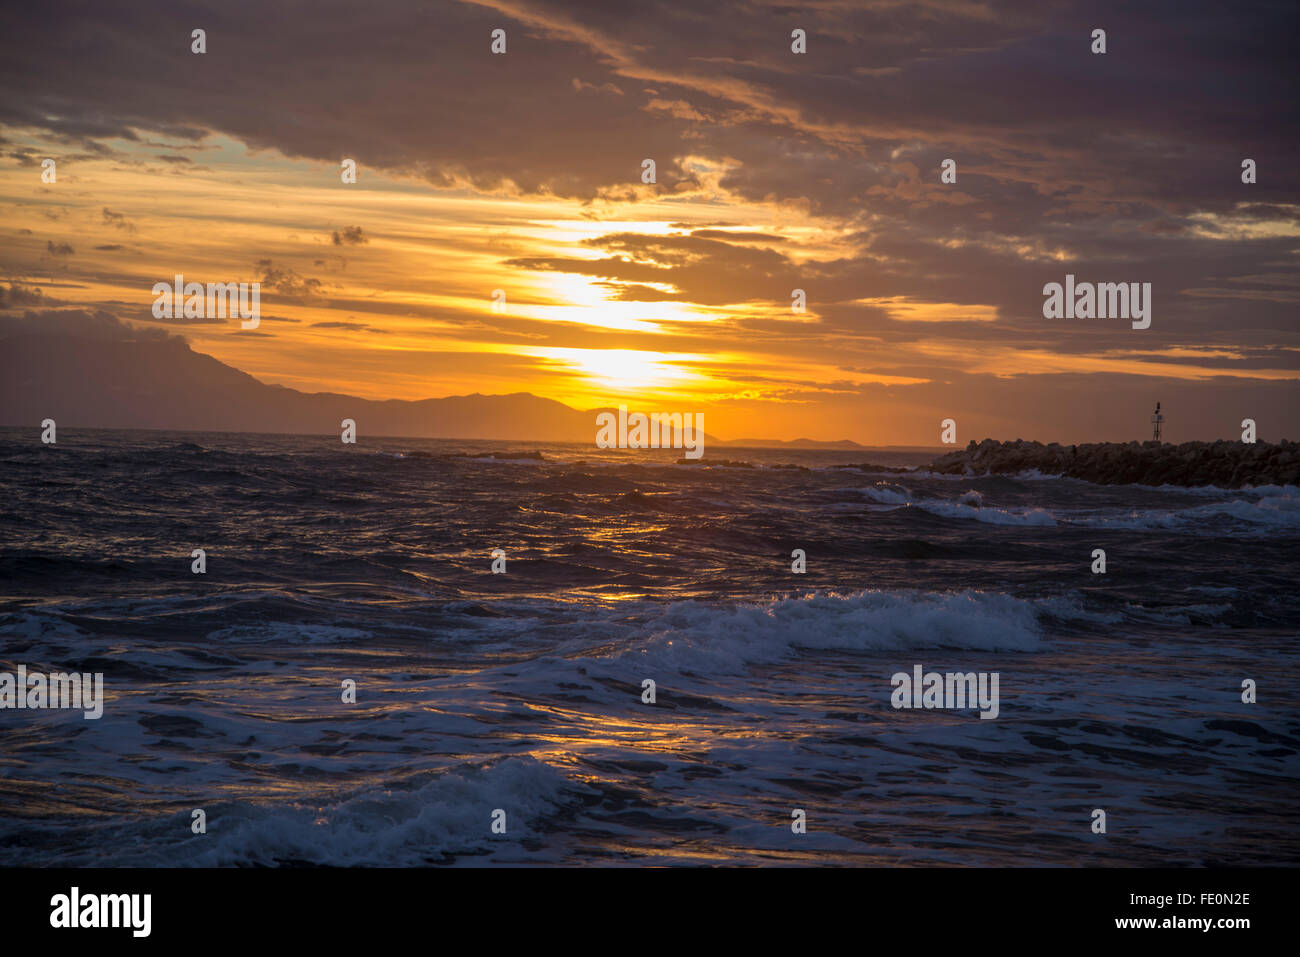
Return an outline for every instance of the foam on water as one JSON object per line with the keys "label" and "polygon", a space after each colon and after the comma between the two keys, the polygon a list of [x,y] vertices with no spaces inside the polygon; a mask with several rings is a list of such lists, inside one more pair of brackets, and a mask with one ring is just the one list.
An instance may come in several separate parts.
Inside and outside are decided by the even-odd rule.
{"label": "foam on water", "polygon": [[[316,804],[206,801],[207,834],[192,835],[190,811],[74,830],[85,846],[68,845],[59,862],[63,866],[104,866],[104,848],[112,848],[112,866],[187,866],[210,867],[289,864],[343,866],[420,866],[454,859],[519,861],[529,856],[519,844],[530,836],[536,840],[547,819],[587,789],[542,762],[522,756],[491,763],[469,763],[415,777],[390,788],[364,789],[346,797]],[[490,827],[492,811],[505,810],[505,834],[494,834]],[[0,842],[10,836],[0,829]]]}
{"label": "foam on water", "polygon": [[648,635],[641,646],[626,653],[654,667],[699,673],[738,673],[751,664],[777,661],[801,652],[889,650],[910,651],[934,648],[1032,651],[1039,646],[1040,636],[1034,604],[1003,595],[967,591],[949,594],[921,594],[866,591],[851,595],[820,595],[732,607],[718,607],[691,602],[675,603],[653,614],[641,627]]}
{"label": "foam on water", "polygon": [[1224,520],[1229,520],[1241,532],[1247,534],[1267,533],[1270,528],[1285,529],[1300,529],[1300,493],[1293,488],[1281,489],[1269,487],[1270,494],[1264,494],[1254,501],[1240,498],[1181,509],[1110,511],[1102,514],[1073,516],[1068,520],[1073,524],[1102,528],[1155,529],[1208,534],[1214,534],[1215,523],[1221,526]]}
{"label": "foam on water", "polygon": [[[1239,534],[1258,535],[1264,527],[1300,529],[1300,491],[1292,486],[1269,486],[1246,490],[1196,489],[1188,490],[1133,486],[1153,493],[1198,494],[1212,496],[1254,494],[1256,498],[1240,498],[1175,509],[1101,509],[1079,510],[1058,507],[1050,511],[1041,507],[1017,508],[995,507],[985,504],[984,494],[974,489],[962,490],[955,499],[926,495],[892,483],[882,482],[876,485],[853,490],[882,505],[897,508],[916,508],[933,515],[960,520],[971,520],[993,525],[1053,527],[1062,524],[1096,528],[1170,530],[1184,533],[1221,534],[1226,519]],[[963,476],[941,476],[969,482],[971,478]]]}
{"label": "foam on water", "polygon": [[[1294,487],[1229,490],[1104,486],[1048,476],[944,476],[822,467],[863,453],[744,452],[757,468],[675,466],[676,451],[650,456],[541,445],[543,461],[516,445],[374,440],[375,455],[344,454],[318,437],[140,436],[33,451],[27,434],[0,442],[7,491],[0,566],[0,669],[104,671],[105,714],[96,722],[70,711],[6,711],[0,745],[0,864],[329,864],[782,862],[1107,865],[1300,862],[1293,812],[1300,738],[1294,679],[1299,494]],[[1001,714],[892,708],[890,675],[920,664],[928,670],[1001,673]],[[1085,813],[1102,793],[1140,840],[1091,840]],[[1241,703],[1240,680],[1261,676],[1259,703]],[[790,808],[809,808],[809,834],[790,833]],[[208,548],[208,574],[191,575],[189,550]],[[189,810],[208,809],[209,833],[190,834]],[[507,811],[508,835],[490,833],[493,809]],[[492,548],[507,550],[507,574],[491,573]],[[1107,574],[1090,572],[1096,547],[1108,554]],[[644,679],[658,683],[657,703],[642,701]],[[356,704],[340,700],[347,679],[358,682]],[[804,574],[791,567],[794,549],[807,551]]]}
{"label": "foam on water", "polygon": [[989,507],[983,505],[982,496],[977,490],[964,491],[957,500],[920,496],[901,486],[882,484],[872,487],[866,487],[858,490],[872,500],[882,504],[903,508],[914,507],[940,517],[971,520],[994,525],[1029,526],[1051,527],[1058,523],[1051,513],[1041,508],[1016,509]]}

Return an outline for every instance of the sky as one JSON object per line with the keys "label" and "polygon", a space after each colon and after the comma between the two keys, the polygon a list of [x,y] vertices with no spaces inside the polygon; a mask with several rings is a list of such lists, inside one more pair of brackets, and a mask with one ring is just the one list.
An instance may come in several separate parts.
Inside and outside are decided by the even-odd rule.
{"label": "sky", "polygon": [[[933,446],[947,417],[961,442],[986,436],[1072,442],[1148,438],[1154,402],[1164,403],[1167,440],[1239,438],[1243,417],[1257,420],[1260,439],[1300,438],[1298,89],[1290,44],[1300,15],[1294,3],[820,2],[238,2],[55,2],[5,5],[0,22],[0,318],[109,313],[134,330],[164,329],[265,382],[379,399],[529,392],[580,407],[702,412],[711,435]],[[262,323],[154,319],[152,285],[180,273],[190,282],[261,282]],[[1044,318],[1044,284],[1077,281],[1151,283],[1151,327],[1110,319]],[[206,53],[192,53],[193,29],[205,30]],[[1254,159],[1256,183],[1242,182],[1242,160]],[[356,161],[356,183],[342,182],[343,160]],[[44,159],[55,159],[56,182],[42,182]],[[793,30],[805,31],[806,53],[793,52]],[[643,160],[655,160],[655,183],[643,182]],[[1105,29],[1105,53],[1093,53],[1095,29]],[[496,29],[505,31],[505,53],[491,52]]]}

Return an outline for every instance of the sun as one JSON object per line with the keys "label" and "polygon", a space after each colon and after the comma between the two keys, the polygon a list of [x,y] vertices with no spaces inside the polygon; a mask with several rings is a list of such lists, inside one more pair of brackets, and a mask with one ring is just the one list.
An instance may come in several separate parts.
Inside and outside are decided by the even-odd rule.
{"label": "sun", "polygon": [[691,371],[686,365],[695,357],[643,350],[590,349],[546,347],[531,350],[533,354],[568,366],[589,386],[593,394],[637,392],[674,391],[693,383],[703,384],[706,378]]}

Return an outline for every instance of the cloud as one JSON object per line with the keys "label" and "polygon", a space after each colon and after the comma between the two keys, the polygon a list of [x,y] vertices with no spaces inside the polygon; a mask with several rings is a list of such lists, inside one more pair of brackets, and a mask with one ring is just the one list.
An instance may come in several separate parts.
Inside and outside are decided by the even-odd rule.
{"label": "cloud", "polygon": [[705,239],[717,239],[738,242],[782,243],[787,241],[784,237],[766,233],[739,231],[720,229],[695,229],[690,233],[693,237]]}
{"label": "cloud", "polygon": [[362,235],[362,228],[359,226],[349,226],[339,230],[332,231],[332,241],[334,246],[352,245],[356,245],[368,243],[368,239]]}
{"label": "cloud", "polygon": [[[785,254],[769,249],[733,244],[697,235],[650,235],[624,232],[608,234],[586,241],[584,245],[599,248],[610,254],[597,260],[577,257],[523,257],[507,260],[507,265],[528,269],[571,273],[605,280],[618,290],[616,298],[627,300],[658,301],[674,300],[709,305],[726,305],[766,299],[773,302],[783,300],[788,311],[791,289],[806,281],[814,270],[798,267]],[[647,289],[646,283],[663,283],[665,290]]]}
{"label": "cloud", "polygon": [[257,260],[256,266],[259,271],[259,282],[267,289],[287,298],[298,299],[311,299],[321,294],[325,288],[325,284],[320,280],[314,278],[301,276],[290,267],[278,266],[270,259]]}
{"label": "cloud", "polygon": [[[491,260],[493,284],[529,269],[536,296],[555,306],[577,285],[597,286],[620,316],[668,316],[644,320],[650,331],[600,330],[598,304],[588,325],[567,310],[564,323],[483,314],[448,302],[469,300],[456,256],[433,260],[417,291],[393,268],[337,285],[295,272],[292,261],[342,279],[342,255],[370,240],[359,226],[323,227],[313,214],[290,227],[336,247],[339,268],[270,245],[257,267],[269,294],[393,320],[392,328],[451,329],[466,343],[573,345],[598,333],[619,347],[734,352],[772,363],[753,375],[776,395],[817,382],[819,363],[991,388],[984,378],[956,374],[1003,365],[1014,377],[1075,360],[1157,364],[1135,350],[1194,350],[1168,363],[1223,370],[1258,366],[1293,338],[1300,174],[1295,167],[1299,81],[1289,43],[1300,15],[1293,5],[1261,4],[1249,16],[1209,0],[1134,5],[1075,1],[837,0],[795,7],[782,0],[718,0],[704,16],[689,0],[646,0],[631,31],[625,8],[564,0],[487,0],[455,5],[376,5],[359,21],[344,0],[320,0],[311,18],[254,18],[241,5],[202,0],[184,16],[161,0],[110,9],[52,0],[38,8],[9,5],[0,24],[0,82],[21,93],[0,104],[7,156],[28,167],[57,144],[97,157],[125,149],[153,170],[191,150],[275,157],[306,180],[347,154],[368,170],[449,191],[478,211],[476,191],[543,201],[561,218],[583,212],[592,224],[614,217],[603,197],[639,198],[594,240],[528,227],[494,249],[459,229],[454,252]],[[1043,320],[1041,288],[1071,272],[1082,279],[1152,282],[1156,309],[1150,332]],[[186,45],[164,40],[199,15],[222,25],[222,84],[197,69]],[[370,228],[415,248],[418,231],[378,213]],[[40,242],[22,240],[13,274],[37,275]],[[1088,53],[1091,23],[1111,23],[1111,54]],[[487,53],[489,24],[509,30],[509,54]],[[808,30],[809,53],[791,54],[788,36],[793,25]],[[792,322],[791,289],[808,291],[809,315]],[[689,324],[663,302],[692,306],[710,321]],[[358,95],[356,76],[380,77],[380,96]],[[1259,184],[1240,183],[1241,158],[1259,162]],[[660,183],[640,184],[640,161],[655,158]],[[957,183],[940,183],[940,162],[955,159]],[[87,34],[99,38],[101,58],[80,57]],[[105,192],[100,201],[136,210],[135,199]],[[505,237],[491,210],[473,222]],[[320,62],[348,62],[349,71],[315,71]],[[272,189],[248,175],[240,187]],[[105,210],[104,227],[127,230]],[[782,362],[800,371],[768,376]],[[147,41],[154,57],[133,55]]]}
{"label": "cloud", "polygon": [[62,242],[56,243],[53,241],[47,241],[47,252],[52,255],[59,256],[72,256],[75,252],[74,248],[69,244]]}
{"label": "cloud", "polygon": [[386,330],[380,329],[367,324],[354,321],[329,321],[325,322],[316,322],[311,324],[312,328],[333,329],[339,329],[353,331],[365,331],[378,334],[387,334]]}
{"label": "cloud", "polygon": [[571,81],[574,90],[581,92],[608,93],[619,96],[625,95],[623,90],[612,82],[608,82],[597,84],[584,82],[580,78],[574,77]]}
{"label": "cloud", "polygon": [[23,285],[17,282],[13,282],[7,287],[0,286],[0,308],[7,309],[32,305],[42,305],[47,303],[42,290],[36,287]]}
{"label": "cloud", "polygon": [[132,222],[128,220],[125,214],[115,212],[106,207],[102,209],[102,224],[130,232],[135,232],[136,228]]}
{"label": "cloud", "polygon": [[103,340],[156,341],[183,337],[174,336],[163,330],[135,327],[104,310],[65,309],[61,310],[26,311],[22,316],[0,316],[0,337],[28,334],[54,335]]}
{"label": "cloud", "polygon": [[[877,183],[881,157],[911,143],[928,171],[941,148],[965,162],[974,151],[994,160],[983,173],[1056,191],[1080,185],[1097,194],[1173,197],[1205,167],[1194,159],[1201,146],[1251,143],[1284,158],[1296,134],[1284,123],[1261,144],[1254,118],[1237,107],[1244,70],[1223,41],[1242,32],[1233,12],[1209,2],[1179,4],[1180,36],[1170,40],[1165,10],[1135,11],[1111,4],[1007,2],[992,17],[983,3],[827,3],[800,10],[797,21],[809,31],[809,54],[791,55],[788,40],[794,12],[782,1],[719,0],[706,22],[689,2],[650,2],[630,37],[625,12],[550,0],[414,8],[378,5],[357,23],[342,0],[326,0],[307,22],[233,18],[223,25],[230,76],[218,85],[196,71],[186,45],[161,45],[146,63],[125,40],[169,27],[173,15],[162,0],[137,4],[130,11],[80,10],[81,19],[59,15],[65,4],[53,0],[40,10],[11,13],[5,80],[32,92],[0,113],[0,120],[93,140],[157,130],[184,142],[214,129],[253,145],[336,163],[341,143],[356,143],[363,165],[414,172],[435,183],[520,188],[588,199],[629,179],[615,158],[625,143],[670,171],[689,132],[691,149],[740,161],[728,181],[750,199],[772,196],[867,209],[866,190]],[[1285,112],[1296,88],[1285,69],[1294,14],[1281,6],[1261,9],[1251,25],[1251,59],[1261,75],[1275,78],[1257,91],[1262,114]],[[312,58],[346,58],[362,71],[387,77],[382,111],[355,94],[352,75],[282,71],[287,50],[310,50]],[[1127,49],[1146,51],[1142,61],[1087,53],[1087,30],[1072,23],[1108,15],[1122,24]],[[510,32],[510,52],[502,58],[486,54],[485,9]],[[82,28],[105,38],[103,70],[75,56]],[[1272,164],[1275,185],[1295,186],[1286,162]],[[1161,109],[1176,78],[1179,110]],[[793,155],[804,157],[802,177],[784,170]],[[466,123],[486,103],[494,104],[489,117]],[[438,56],[429,56],[429,36],[440,37]],[[529,143],[528,162],[519,162],[518,143]],[[1152,162],[1150,143],[1161,143],[1160,159]]]}

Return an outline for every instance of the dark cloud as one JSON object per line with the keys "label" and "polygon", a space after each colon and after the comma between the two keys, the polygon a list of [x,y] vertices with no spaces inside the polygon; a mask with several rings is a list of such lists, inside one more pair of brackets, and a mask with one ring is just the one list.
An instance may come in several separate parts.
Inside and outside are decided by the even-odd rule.
{"label": "dark cloud", "polygon": [[353,331],[363,331],[380,334],[387,334],[386,330],[379,329],[364,323],[353,321],[329,321],[325,322],[318,322],[310,324],[313,328],[334,329],[339,329]]}
{"label": "dark cloud", "polygon": [[[336,162],[342,153],[366,166],[419,174],[435,184],[519,189],[583,198],[635,188],[644,156],[657,159],[661,194],[700,181],[689,155],[733,160],[720,182],[750,199],[798,200],[832,216],[900,215],[916,207],[968,203],[972,214],[1040,220],[1052,207],[1078,214],[1131,208],[1149,219],[1197,209],[1227,210],[1242,197],[1238,162],[1250,153],[1273,194],[1296,198],[1296,73],[1288,68],[1296,9],[1287,4],[1257,4],[1248,19],[1219,3],[1157,0],[1138,9],[1116,2],[831,2],[804,8],[760,0],[721,0],[704,18],[690,3],[651,0],[639,6],[634,33],[621,7],[553,0],[429,6],[377,5],[359,22],[348,0],[322,0],[308,17],[256,18],[239,2],[170,4],[155,0],[119,10],[10,7],[5,13],[7,44],[0,77],[29,92],[0,108],[0,122],[41,128],[92,142],[145,129],[185,142],[216,131],[296,156]],[[198,19],[223,40],[200,59],[169,39]],[[94,34],[111,60],[101,68],[76,55],[82,36]],[[1091,26],[1106,21],[1112,50],[1102,57],[1088,52]],[[950,156],[958,160],[957,188],[938,184],[937,163]],[[509,53],[492,57],[487,34],[496,25],[508,29]],[[282,70],[295,61],[348,63],[348,71]],[[788,33],[794,24],[808,30],[808,54],[791,54]],[[209,68],[225,71],[223,83],[210,82]]]}
{"label": "dark cloud", "polygon": [[736,242],[786,243],[785,237],[764,233],[711,229],[697,229],[690,232],[694,238],[713,239]]}
{"label": "dark cloud", "polygon": [[[1287,67],[1295,9],[1285,4],[1256,4],[1247,29],[1239,13],[1216,3],[1001,3],[829,3],[808,7],[736,0],[711,5],[707,20],[689,3],[652,0],[638,7],[635,33],[618,5],[541,2],[445,6],[377,5],[360,21],[346,0],[323,0],[309,17],[252,18],[249,4],[206,2],[178,6],[157,0],[118,10],[50,5],[6,10],[7,53],[0,70],[9,87],[31,91],[0,109],[0,120],[94,141],[146,129],[182,141],[200,139],[209,128],[294,155],[337,161],[341,149],[365,165],[418,172],[437,184],[467,181],[486,188],[508,184],[582,197],[629,184],[645,156],[658,158],[664,187],[695,176],[673,164],[689,152],[741,160],[724,182],[756,199],[767,195],[861,208],[901,145],[926,172],[945,154],[986,159],[982,175],[1027,180],[1053,194],[1084,186],[1099,199],[1186,202],[1188,187],[1230,155],[1250,151],[1278,186],[1293,189],[1295,78]],[[200,61],[182,44],[165,41],[199,19],[220,39]],[[1108,22],[1112,49],[1103,57],[1088,53],[1091,24]],[[100,37],[105,66],[74,55],[84,34]],[[295,55],[303,62],[349,62],[350,71],[281,70]],[[498,58],[488,54],[488,32],[498,24],[509,31],[509,53]],[[795,23],[809,31],[809,53],[791,54],[788,34]],[[1218,204],[1230,200],[1232,177],[1209,175]],[[358,86],[357,75],[373,77],[377,98]],[[224,82],[212,83],[210,69],[223,69]]]}
{"label": "dark cloud", "polygon": [[68,336],[104,340],[128,340],[155,341],[181,337],[173,336],[164,330],[135,327],[113,314],[103,310],[66,309],[62,310],[26,311],[22,316],[0,316],[0,337],[35,334]]}
{"label": "dark cloud", "polygon": [[74,255],[75,251],[70,244],[62,242],[57,243],[51,240],[46,243],[47,252],[51,255],[58,256],[69,256]]}
{"label": "dark cloud", "polygon": [[42,290],[36,287],[25,285],[15,282],[6,287],[0,285],[0,308],[7,309],[25,306],[55,304],[47,301]]}
{"label": "dark cloud", "polygon": [[102,210],[102,224],[130,232],[135,232],[135,226],[124,214],[115,212],[105,207]]}
{"label": "dark cloud", "polygon": [[[508,260],[506,264],[527,269],[567,272],[615,282],[619,299],[650,301],[676,300],[712,305],[783,299],[788,309],[791,291],[818,270],[795,266],[786,255],[772,250],[731,244],[694,235],[645,235],[619,232],[590,240],[585,244],[611,252],[610,256],[598,260],[556,257],[524,257]],[[664,283],[670,291],[658,291],[643,285],[652,282]]]}
{"label": "dark cloud", "polygon": [[364,237],[360,226],[349,226],[339,230],[332,231],[332,241],[334,246],[351,245],[356,245],[368,243],[368,239]]}
{"label": "dark cloud", "polygon": [[264,288],[263,295],[268,290],[290,299],[313,299],[325,291],[325,283],[318,279],[309,277],[303,277],[290,267],[275,264],[270,258],[257,261],[256,266],[259,271],[259,281]]}
{"label": "dark cloud", "polygon": [[[154,0],[113,8],[55,0],[38,6],[9,3],[0,13],[0,84],[21,94],[0,101],[0,127],[38,131],[87,155],[112,155],[111,137],[153,144],[169,164],[221,135],[287,156],[416,176],[437,187],[519,192],[589,201],[614,195],[663,197],[694,189],[723,203],[732,196],[767,205],[771,222],[676,223],[679,234],[609,233],[572,252],[507,258],[511,267],[585,275],[623,301],[679,301],[711,306],[771,303],[771,312],[723,327],[759,350],[811,359],[840,351],[855,368],[886,361],[894,347],[925,345],[936,356],[919,377],[948,374],[977,349],[998,347],[1063,355],[1129,354],[1146,366],[1179,349],[1222,349],[1223,358],[1173,356],[1175,364],[1288,368],[1297,338],[1294,317],[1300,174],[1296,170],[1298,79],[1292,47],[1300,12],[1294,3],[1223,4],[1212,0],[1008,0],[832,0],[804,6],[776,0],[720,0],[706,9],[685,0],[645,0],[630,18],[626,6],[587,0],[484,0],[471,4],[376,4],[358,18],[351,0],[322,0],[298,15],[259,17],[254,3],[220,0],[180,4]],[[1070,272],[1082,280],[1152,282],[1155,311],[1150,331],[1043,320],[1041,289]],[[266,291],[296,300],[319,299],[326,284],[268,259],[257,263]],[[456,315],[462,327],[505,339],[590,336],[579,324],[540,333],[510,318]],[[994,322],[914,322],[892,305],[902,301],[994,310]],[[841,241],[835,253],[804,248],[779,211],[812,213]],[[326,306],[446,319],[436,308],[356,299]],[[197,58],[182,41],[197,22],[209,30],[209,53]],[[788,305],[794,287],[808,291],[810,318],[793,324]],[[665,323],[663,336],[684,348],[700,343],[686,324]],[[330,232],[334,247],[364,244],[360,226]],[[808,53],[791,54],[788,35],[795,25],[808,31]],[[489,54],[489,30],[507,29],[509,53]],[[1089,53],[1090,31],[1107,28],[1109,53]],[[639,183],[643,158],[656,159],[659,183]],[[1243,158],[1258,162],[1258,184],[1240,182]],[[15,143],[7,155],[26,166],[39,155]],[[951,380],[1002,393],[1005,385],[971,377]],[[940,163],[957,163],[957,183],[940,183]]]}

